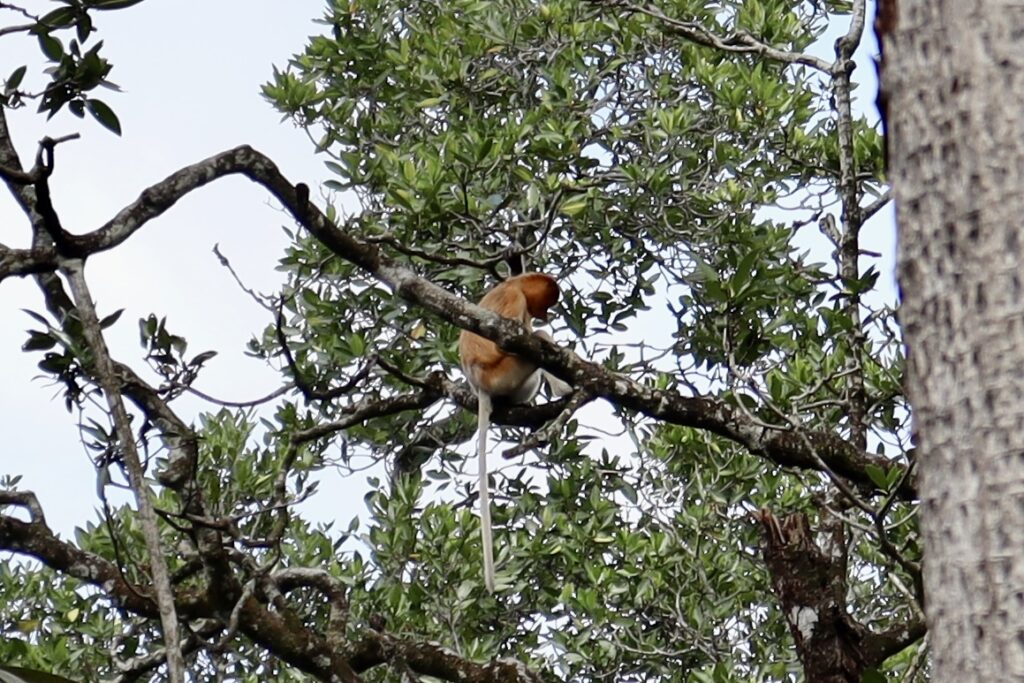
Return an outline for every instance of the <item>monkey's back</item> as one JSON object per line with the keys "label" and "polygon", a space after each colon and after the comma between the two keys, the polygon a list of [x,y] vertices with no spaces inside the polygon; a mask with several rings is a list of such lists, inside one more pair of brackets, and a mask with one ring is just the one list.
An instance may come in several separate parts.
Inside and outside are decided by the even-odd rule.
{"label": "monkey's back", "polygon": [[[518,388],[535,367],[518,357],[503,351],[496,343],[472,332],[463,330],[459,339],[459,354],[464,373],[476,389],[482,389],[493,395],[504,395]],[[558,286],[554,278],[542,273],[526,273],[509,279],[492,288],[480,301],[479,305],[503,317],[522,322],[528,330],[532,330],[532,321],[534,317],[546,319],[547,309],[557,301],[559,294]]]}

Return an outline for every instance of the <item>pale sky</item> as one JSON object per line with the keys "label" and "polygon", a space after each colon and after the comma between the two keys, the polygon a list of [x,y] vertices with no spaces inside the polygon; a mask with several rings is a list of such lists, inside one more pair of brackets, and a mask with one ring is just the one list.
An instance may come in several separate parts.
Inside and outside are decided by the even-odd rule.
{"label": "pale sky", "polygon": [[[288,178],[317,188],[329,175],[303,131],[284,121],[260,95],[260,86],[321,28],[311,22],[322,15],[323,0],[149,0],[127,10],[93,13],[106,56],[115,65],[109,77],[125,91],[121,94],[100,90],[96,95],[115,108],[124,133],[120,139],[92,121],[81,121],[64,110],[48,123],[30,107],[7,115],[23,163],[32,163],[39,138],[81,132],[83,139],[59,145],[51,185],[54,203],[68,231],[94,230],[151,184],[183,166],[246,142],[273,158]],[[225,399],[248,400],[279,386],[280,377],[261,362],[243,356],[245,342],[268,323],[267,314],[242,293],[210,250],[217,242],[243,278],[262,291],[273,292],[282,279],[273,268],[287,243],[280,226],[295,227],[261,188],[240,177],[221,180],[195,192],[116,249],[89,260],[87,274],[101,316],[122,307],[127,310],[108,336],[115,356],[143,371],[136,321],[152,312],[167,316],[169,329],[188,338],[190,354],[213,348],[219,351],[195,386]],[[0,472],[24,474],[20,487],[37,491],[52,527],[66,535],[85,519],[96,517],[95,475],[57,391],[36,378],[39,353],[25,354],[19,350],[34,322],[19,309],[43,310],[42,300],[32,280],[7,279],[0,286]],[[39,52],[33,39],[5,35],[0,41],[0,77],[4,78],[19,65],[29,63],[26,89],[41,85]],[[0,193],[0,242],[13,247],[29,245],[28,225],[6,190]],[[202,403],[184,399],[174,405],[190,420]],[[25,3],[33,10],[48,11],[54,5],[38,1]],[[361,496],[353,496],[358,503],[343,520],[362,509]],[[0,11],[0,20],[8,21],[11,13]]]}
{"label": "pale sky", "polygon": [[[116,110],[124,132],[120,139],[90,120],[80,121],[65,110],[48,123],[30,107],[7,116],[24,163],[32,161],[39,138],[81,132],[82,139],[59,146],[51,185],[54,203],[68,230],[79,233],[95,229],[147,187],[177,169],[239,144],[248,143],[273,158],[289,179],[316,188],[330,176],[304,132],[283,121],[260,96],[260,85],[323,28],[310,22],[322,15],[323,0],[149,0],[126,10],[93,14],[106,57],[115,64],[110,78],[124,89],[122,94],[103,91],[96,94]],[[101,316],[125,307],[125,314],[107,334],[115,357],[143,371],[136,321],[152,312],[168,318],[168,329],[189,339],[191,355],[211,348],[220,352],[201,375],[195,387],[227,400],[248,400],[265,394],[280,385],[280,375],[242,353],[249,337],[268,323],[267,314],[243,294],[210,250],[218,243],[248,285],[272,293],[283,279],[273,270],[287,242],[280,228],[294,225],[259,187],[242,178],[220,180],[192,194],[118,248],[90,260],[87,273]],[[36,378],[39,355],[20,352],[32,320],[19,309],[44,310],[33,281],[10,279],[0,285],[0,473],[24,474],[20,487],[37,492],[52,528],[66,537],[86,519],[96,519],[95,473],[81,446],[73,417],[66,413],[57,389]],[[322,477],[321,494],[306,506],[319,519],[337,518],[343,524],[364,509],[365,478],[359,475],[346,480],[329,471]],[[15,36],[0,38],[0,79],[25,62],[30,66],[25,88],[37,87],[40,56],[34,40]],[[13,247],[28,246],[28,225],[6,191],[0,194],[0,242]],[[889,211],[881,213],[865,230],[864,246],[886,254],[879,267],[888,276],[892,268],[893,220]],[[860,112],[873,108],[874,74],[869,62],[860,59]],[[173,404],[188,421],[207,405],[191,398]],[[25,4],[44,12],[53,5],[36,0]],[[830,32],[820,53],[827,57],[834,37]]]}

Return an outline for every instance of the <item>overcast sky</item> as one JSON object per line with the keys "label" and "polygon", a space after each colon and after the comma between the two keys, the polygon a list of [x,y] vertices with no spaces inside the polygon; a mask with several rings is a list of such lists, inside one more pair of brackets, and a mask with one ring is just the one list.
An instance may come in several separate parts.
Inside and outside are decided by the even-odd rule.
{"label": "overcast sky", "polygon": [[[106,57],[115,64],[111,77],[125,93],[98,93],[120,116],[124,136],[118,138],[92,121],[81,121],[65,111],[47,123],[30,108],[7,114],[23,162],[31,162],[40,137],[82,132],[82,139],[59,146],[51,186],[56,207],[69,231],[83,232],[97,228],[148,186],[181,167],[242,143],[250,144],[273,158],[290,180],[316,187],[329,176],[304,132],[283,121],[260,96],[260,85],[324,27],[311,22],[322,14],[323,0],[147,0],[133,9],[94,14]],[[245,281],[263,292],[273,292],[282,278],[273,269],[287,242],[280,227],[294,224],[262,189],[241,178],[229,178],[196,191],[118,248],[90,259],[87,273],[101,316],[125,307],[125,314],[109,333],[114,356],[142,370],[136,321],[152,312],[167,317],[170,330],[189,339],[191,354],[212,348],[220,351],[198,380],[197,388],[228,400],[247,400],[278,387],[280,376],[241,352],[251,335],[268,324],[266,313],[241,292],[210,250],[218,243]],[[26,330],[35,323],[19,309],[44,309],[33,282],[13,279],[0,285],[0,472],[25,475],[20,486],[38,492],[52,528],[66,536],[85,520],[96,518],[95,474],[79,442],[73,418],[65,412],[57,389],[36,378],[39,355],[20,352]],[[322,493],[310,505],[320,519],[338,518],[343,524],[363,509],[364,478],[358,476],[348,481],[330,472],[323,477]],[[26,88],[38,87],[39,53],[34,40],[11,36],[0,39],[0,79],[25,62],[30,65]],[[13,247],[28,246],[29,235],[24,217],[6,192],[0,194],[0,242]],[[864,246],[886,254],[880,265],[886,275],[892,271],[892,213],[884,212],[866,229]],[[861,58],[859,111],[871,111],[874,88],[873,68]],[[190,420],[203,405],[194,400],[174,403]],[[52,3],[26,3],[43,13]],[[834,35],[822,40],[827,58]],[[9,22],[10,14],[0,11],[0,21]]]}
{"label": "overcast sky", "polygon": [[[102,90],[96,95],[116,109],[124,132],[120,139],[92,121],[81,121],[65,111],[47,123],[29,107],[7,115],[23,163],[32,163],[39,138],[81,131],[83,139],[59,145],[51,184],[54,203],[67,229],[77,233],[97,228],[148,186],[181,167],[242,143],[249,144],[272,157],[290,180],[316,187],[328,176],[305,133],[286,122],[260,96],[260,85],[324,27],[311,23],[322,15],[323,0],[149,0],[127,10],[93,13],[106,56],[115,66],[109,78],[124,89],[122,95]],[[196,385],[226,399],[251,399],[277,386],[280,378],[263,364],[241,355],[247,340],[268,322],[265,312],[242,293],[210,250],[217,242],[244,279],[268,293],[283,279],[273,270],[286,242],[280,226],[293,224],[259,187],[242,178],[228,178],[193,193],[118,248],[89,260],[87,275],[101,315],[124,307],[126,311],[109,336],[114,355],[141,370],[136,321],[152,312],[167,316],[169,329],[188,338],[191,353],[213,348],[220,351]],[[51,525],[64,535],[95,514],[95,474],[82,449],[72,417],[65,412],[56,390],[37,378],[39,354],[23,355],[24,331],[34,324],[20,309],[43,310],[42,299],[31,280],[8,279],[0,287],[0,472],[23,474],[22,487],[38,492]],[[0,38],[0,79],[27,62],[31,79],[41,61],[35,41],[18,36]],[[23,216],[6,191],[0,194],[0,242],[13,247],[28,246],[29,233]],[[27,2],[30,8],[45,13],[53,3]],[[44,82],[38,77],[23,84],[30,90]],[[0,10],[0,21],[10,23],[11,13]]]}

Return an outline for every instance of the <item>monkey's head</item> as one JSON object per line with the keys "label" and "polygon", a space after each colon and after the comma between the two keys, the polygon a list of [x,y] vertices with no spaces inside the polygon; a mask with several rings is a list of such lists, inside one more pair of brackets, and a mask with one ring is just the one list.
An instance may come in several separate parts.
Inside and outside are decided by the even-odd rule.
{"label": "monkey's head", "polygon": [[516,277],[527,302],[527,310],[532,317],[544,321],[548,320],[548,309],[558,301],[560,294],[558,285],[554,277],[543,273],[528,273]]}

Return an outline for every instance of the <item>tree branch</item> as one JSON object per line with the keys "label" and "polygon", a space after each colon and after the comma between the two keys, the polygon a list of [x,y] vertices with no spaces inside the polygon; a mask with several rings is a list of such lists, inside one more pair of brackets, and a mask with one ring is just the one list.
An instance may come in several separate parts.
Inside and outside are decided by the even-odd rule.
{"label": "tree branch", "polygon": [[807,516],[802,513],[792,514],[780,520],[766,509],[754,515],[762,525],[765,536],[763,552],[777,598],[788,623],[808,681],[859,681],[865,669],[878,667],[888,658],[920,639],[926,632],[925,621],[918,619],[896,625],[881,633],[874,633],[851,617],[845,607],[847,580],[845,529],[840,520],[825,518],[817,534],[811,529]]}
{"label": "tree branch", "polygon": [[[158,616],[149,588],[128,583],[116,564],[96,555],[79,549],[55,536],[47,525],[41,520],[25,522],[6,515],[0,515],[0,549],[23,554],[35,558],[48,567],[62,574],[99,588],[120,607],[138,615],[152,618]],[[205,610],[202,594],[194,590],[178,592],[175,600],[181,613],[188,616]],[[10,495],[32,495],[27,492],[6,492],[4,504],[13,504]]]}
{"label": "tree branch", "polygon": [[173,683],[185,683],[185,667],[181,647],[178,619],[165,556],[152,498],[152,492],[147,482],[117,378],[84,275],[84,263],[76,260],[65,264],[62,269],[69,281],[84,337],[88,344],[96,374],[111,413],[120,446],[121,456],[129,476],[130,485],[136,500],[141,528],[145,543],[162,626],[169,680]]}
{"label": "tree branch", "polygon": [[[342,681],[357,683],[361,680],[357,673],[388,662],[403,660],[417,673],[459,683],[539,683],[541,678],[519,661],[497,660],[485,663],[472,662],[436,644],[396,638],[381,632],[368,630],[350,648],[338,648],[331,638],[321,637],[302,624],[297,624],[275,611],[269,611],[254,595],[242,602],[238,615],[239,631],[289,664],[324,681]],[[128,585],[115,564],[101,557],[83,551],[57,538],[42,521],[26,522],[0,514],[0,550],[22,553],[33,557],[52,569],[99,589],[124,610],[152,619],[158,612],[143,587]],[[313,587],[326,595],[332,607],[331,627],[341,634],[347,611],[347,596],[344,586],[328,573],[320,569],[286,568],[270,576],[281,591],[287,592],[301,586]],[[181,616],[191,619],[212,619],[226,626],[220,606],[208,598],[204,590],[188,589],[179,592],[175,598]],[[33,494],[26,492],[6,492],[0,498],[0,504],[27,504]]]}
{"label": "tree branch", "polygon": [[496,660],[483,664],[469,661],[454,652],[436,644],[399,639],[377,631],[370,631],[354,648],[350,660],[355,670],[361,672],[380,664],[396,660],[403,660],[417,673],[439,678],[456,683],[541,683],[542,678],[519,661],[506,659]]}
{"label": "tree branch", "polygon": [[844,310],[850,321],[851,332],[846,339],[849,348],[848,373],[846,377],[846,398],[850,441],[861,450],[867,448],[867,421],[868,401],[864,373],[864,360],[870,343],[863,331],[861,312],[861,297],[855,285],[860,276],[859,261],[861,255],[859,236],[864,221],[860,201],[861,196],[854,149],[855,138],[851,94],[852,88],[850,76],[855,65],[851,57],[862,35],[865,18],[865,0],[854,0],[848,33],[836,42],[836,61],[832,71],[832,90],[835,102],[839,173],[836,190],[841,199],[842,210],[840,238],[836,255],[845,301]]}
{"label": "tree branch", "polygon": [[373,400],[368,397],[353,406],[347,415],[339,420],[318,424],[312,427],[294,433],[291,440],[295,444],[300,444],[347,429],[353,426],[378,417],[383,417],[410,410],[427,408],[444,394],[438,390],[427,390],[410,394],[405,394]]}
{"label": "tree branch", "polygon": [[[820,465],[803,440],[804,436],[831,470],[856,482],[873,486],[865,468],[869,465],[903,470],[905,466],[858,448],[832,432],[811,432],[799,435],[782,427],[775,431],[753,423],[727,402],[713,398],[684,396],[672,391],[656,389],[582,359],[568,349],[561,348],[525,332],[522,326],[461,299],[421,277],[380,252],[377,247],[360,240],[335,225],[309,201],[309,187],[290,183],[269,158],[248,146],[241,146],[180,170],[144,191],[139,199],[98,230],[84,235],[67,237],[73,249],[92,253],[107,250],[125,241],[151,219],[163,213],[187,193],[220,177],[238,173],[263,186],[311,233],[329,249],[389,286],[399,297],[433,313],[452,324],[498,342],[504,348],[534,361],[560,378],[598,397],[658,420],[712,432],[741,444],[750,451],[783,466],[820,470]],[[913,480],[906,481],[900,491],[902,498],[916,498]]]}
{"label": "tree branch", "polygon": [[684,21],[667,16],[655,5],[636,4],[626,1],[589,0],[591,4],[605,5],[630,14],[642,14],[659,21],[668,32],[700,45],[726,52],[760,55],[772,60],[788,64],[800,64],[828,73],[832,66],[826,61],[811,55],[778,49],[761,42],[745,31],[737,31],[724,36],[716,35],[695,22]]}
{"label": "tree branch", "polygon": [[53,248],[42,247],[27,249],[12,249],[0,244],[0,282],[11,276],[23,276],[54,271],[57,267],[57,253]]}
{"label": "tree branch", "polygon": [[283,594],[300,587],[308,587],[316,589],[326,597],[330,606],[326,638],[334,649],[341,649],[344,645],[349,609],[348,590],[342,582],[325,570],[317,568],[293,567],[275,571],[271,577]]}

